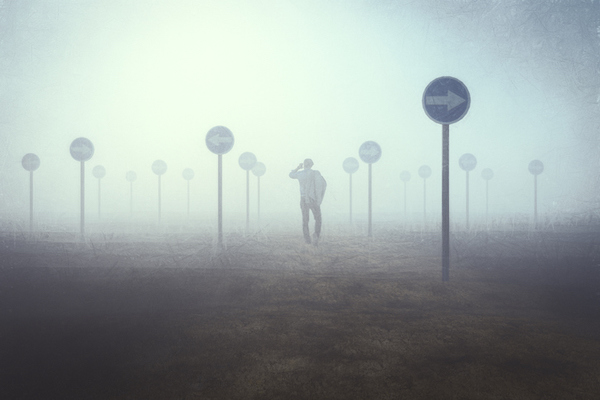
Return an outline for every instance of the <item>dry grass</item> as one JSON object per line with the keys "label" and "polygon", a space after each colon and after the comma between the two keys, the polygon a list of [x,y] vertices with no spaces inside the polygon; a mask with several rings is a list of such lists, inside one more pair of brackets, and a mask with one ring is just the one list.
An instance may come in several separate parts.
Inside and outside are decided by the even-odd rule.
{"label": "dry grass", "polygon": [[0,276],[0,398],[22,399],[424,399],[596,399],[600,394],[600,277],[595,236],[568,240],[573,233],[455,233],[451,282],[442,283],[438,236],[389,230],[377,233],[374,240],[348,235],[325,238],[318,247],[304,245],[298,236],[280,234],[228,235],[225,251],[217,254],[212,237],[204,235],[176,235],[134,241],[127,237],[96,238],[84,245],[62,240],[17,243],[5,241]]}

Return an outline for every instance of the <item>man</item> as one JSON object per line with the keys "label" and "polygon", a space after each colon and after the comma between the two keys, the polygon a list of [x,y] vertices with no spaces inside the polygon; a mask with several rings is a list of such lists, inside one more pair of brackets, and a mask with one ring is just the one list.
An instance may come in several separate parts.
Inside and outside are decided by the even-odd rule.
{"label": "man", "polygon": [[299,166],[290,172],[289,177],[293,179],[298,179],[300,187],[301,200],[300,205],[302,214],[303,226],[303,233],[306,243],[311,244],[311,239],[308,226],[309,218],[309,210],[312,211],[315,222],[315,228],[313,237],[315,246],[320,238],[321,228],[321,211],[320,207],[326,188],[326,182],[319,171],[311,169],[314,164],[311,159],[306,159]]}

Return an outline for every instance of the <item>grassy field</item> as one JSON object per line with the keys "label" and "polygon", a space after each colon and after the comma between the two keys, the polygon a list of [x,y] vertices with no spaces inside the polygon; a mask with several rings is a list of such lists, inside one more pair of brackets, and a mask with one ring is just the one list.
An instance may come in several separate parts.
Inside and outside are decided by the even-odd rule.
{"label": "grassy field", "polygon": [[590,231],[559,230],[555,231],[465,232],[453,234],[450,282],[441,282],[440,235],[387,229],[375,232],[374,239],[343,233],[324,237],[318,247],[304,244],[299,234],[268,233],[227,235],[224,252],[216,252],[212,235],[180,234],[135,237],[98,235],[81,244],[67,234],[39,235],[29,239],[6,235],[0,243],[0,399],[591,399],[600,398],[600,236]]}

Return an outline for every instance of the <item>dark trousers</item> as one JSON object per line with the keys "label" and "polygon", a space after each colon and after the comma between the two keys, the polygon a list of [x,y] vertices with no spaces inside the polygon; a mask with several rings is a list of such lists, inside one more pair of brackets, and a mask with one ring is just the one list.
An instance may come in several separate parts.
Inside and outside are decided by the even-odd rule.
{"label": "dark trousers", "polygon": [[304,238],[307,243],[311,243],[311,241],[308,224],[309,222],[309,210],[311,210],[313,214],[315,221],[315,227],[314,232],[317,238],[320,236],[321,228],[321,212],[320,205],[306,200],[302,196],[300,205],[302,213],[303,226],[303,230]]}

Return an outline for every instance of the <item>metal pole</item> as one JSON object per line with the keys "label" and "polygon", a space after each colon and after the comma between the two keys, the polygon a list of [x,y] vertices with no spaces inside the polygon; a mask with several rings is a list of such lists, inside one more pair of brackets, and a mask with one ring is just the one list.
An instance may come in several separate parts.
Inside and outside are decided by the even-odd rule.
{"label": "metal pole", "polygon": [[257,177],[257,192],[258,196],[257,201],[257,209],[258,213],[257,218],[259,222],[260,220],[260,177],[261,176]]}
{"label": "metal pole", "polygon": [[161,175],[158,175],[158,221],[160,224],[161,220]]}
{"label": "metal pole", "polygon": [[489,180],[486,180],[486,224],[488,223],[489,205]]}
{"label": "metal pole", "polygon": [[466,171],[466,228],[468,231],[470,226],[469,223],[469,171]]}
{"label": "metal pole", "polygon": [[249,232],[249,217],[250,211],[249,202],[250,202],[249,195],[250,197],[249,190],[249,175],[250,171],[246,169],[246,232]]}
{"label": "metal pole", "polygon": [[98,219],[102,218],[101,217],[101,179],[98,179]]}
{"label": "metal pole", "polygon": [[222,225],[222,156],[220,153],[218,156],[218,248],[221,249],[223,240]]}
{"label": "metal pole", "polygon": [[352,174],[349,174],[349,223],[352,224]]}
{"label": "metal pole", "polygon": [[537,175],[534,175],[534,228],[537,229],[538,221],[537,199]]}
{"label": "metal pole", "polygon": [[407,200],[407,196],[406,189],[407,191],[406,181],[403,182],[404,190],[404,221],[405,227],[406,229],[407,217],[407,203],[406,205]]}
{"label": "metal pole", "polygon": [[33,171],[30,171],[30,234],[33,230]]}
{"label": "metal pole", "polygon": [[368,174],[368,237],[372,237],[372,165],[373,164],[369,163]]}
{"label": "metal pole", "polygon": [[449,281],[450,252],[450,243],[449,230],[450,226],[449,219],[449,124],[443,124],[442,127],[443,140],[442,163],[442,281]]}
{"label": "metal pole", "polygon": [[423,222],[424,227],[426,224],[426,180],[424,177],[423,182]]}
{"label": "metal pole", "polygon": [[82,241],[84,237],[85,211],[84,213],[85,207],[84,189],[85,187],[85,165],[83,160],[80,163],[80,234]]}
{"label": "metal pole", "polygon": [[187,214],[189,220],[190,208],[190,182],[191,181],[187,180]]}
{"label": "metal pole", "polygon": [[133,182],[130,182],[130,218],[132,218],[133,214]]}

